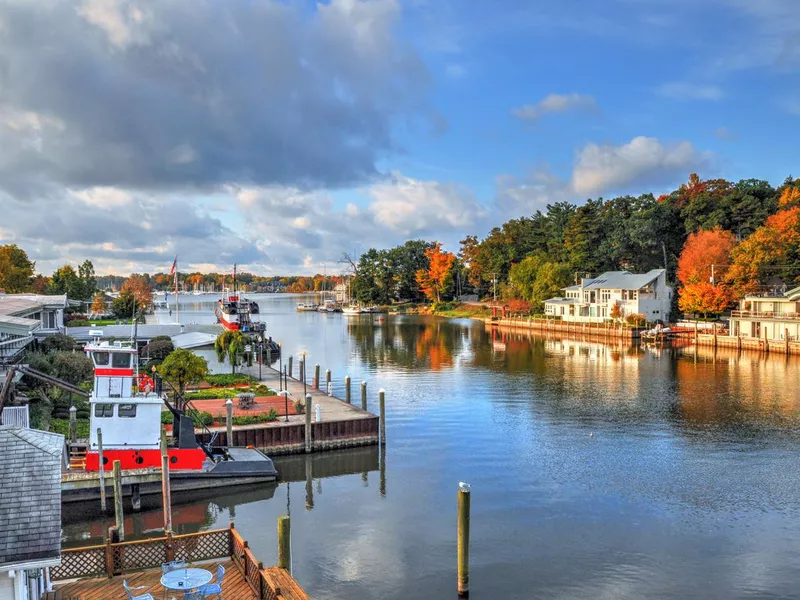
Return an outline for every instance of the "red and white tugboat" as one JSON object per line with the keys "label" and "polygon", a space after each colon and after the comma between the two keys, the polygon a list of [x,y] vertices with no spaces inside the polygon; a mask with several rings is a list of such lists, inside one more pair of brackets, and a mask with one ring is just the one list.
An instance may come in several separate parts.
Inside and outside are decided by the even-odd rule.
{"label": "red and white tugboat", "polygon": [[239,294],[236,288],[236,269],[234,265],[233,282],[233,291],[225,289],[222,294],[215,312],[218,322],[225,328],[229,330],[240,330],[244,332],[262,333],[265,329],[265,324],[253,321],[252,315],[259,314],[259,305]]}
{"label": "red and white tugboat", "polygon": [[[137,354],[135,348],[116,343],[103,342],[86,345],[85,350],[94,363],[94,386],[90,401],[90,437],[85,466],[87,471],[96,471],[100,469],[96,429],[101,428],[103,439],[103,471],[112,470],[114,461],[119,460],[123,470],[160,467],[161,412],[164,405],[173,413],[173,438],[176,446],[168,448],[171,478],[212,479],[224,478],[227,483],[236,483],[229,478],[238,478],[244,483],[275,480],[278,474],[270,458],[253,448],[236,448],[201,446],[196,439],[193,420],[180,408],[172,405],[166,397],[155,390],[161,384],[143,376],[135,377]],[[139,390],[134,392],[134,384]]]}

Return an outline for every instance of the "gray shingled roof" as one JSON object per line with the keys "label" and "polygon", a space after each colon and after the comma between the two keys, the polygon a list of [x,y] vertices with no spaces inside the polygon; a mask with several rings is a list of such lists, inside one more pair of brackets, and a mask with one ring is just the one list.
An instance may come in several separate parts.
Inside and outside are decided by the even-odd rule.
{"label": "gray shingled roof", "polygon": [[60,557],[61,539],[61,471],[64,436],[37,430],[5,426],[0,426],[0,526],[0,565]]}
{"label": "gray shingled roof", "polygon": [[612,271],[606,272],[591,280],[587,280],[582,288],[585,290],[608,289],[631,290],[638,290],[655,280],[664,272],[664,269],[655,269],[643,274],[633,274],[626,271]]}

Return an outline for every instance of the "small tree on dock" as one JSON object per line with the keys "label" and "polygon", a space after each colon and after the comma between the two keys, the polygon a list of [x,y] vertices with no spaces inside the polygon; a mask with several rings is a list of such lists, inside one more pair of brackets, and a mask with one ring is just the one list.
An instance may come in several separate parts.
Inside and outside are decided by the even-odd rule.
{"label": "small tree on dock", "polygon": [[208,373],[208,365],[206,360],[186,349],[177,349],[168,354],[161,365],[158,366],[158,372],[165,379],[177,387],[181,396],[184,394],[186,386],[191,383],[196,383],[202,380]]}
{"label": "small tree on dock", "polygon": [[245,348],[250,341],[248,337],[239,331],[226,330],[220,334],[215,341],[215,349],[218,361],[223,364],[226,360],[231,364],[232,374],[236,373],[236,367],[242,364],[252,365],[252,353],[246,352]]}
{"label": "small tree on dock", "polygon": [[610,318],[615,320],[619,320],[622,316],[622,312],[621,307],[619,302],[615,302],[611,309],[610,314]]}

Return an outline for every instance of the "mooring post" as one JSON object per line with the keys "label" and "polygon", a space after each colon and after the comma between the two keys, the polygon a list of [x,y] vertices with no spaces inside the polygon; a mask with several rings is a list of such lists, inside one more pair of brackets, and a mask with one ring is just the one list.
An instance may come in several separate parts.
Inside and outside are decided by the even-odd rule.
{"label": "mooring post", "polygon": [[345,399],[346,403],[351,404],[351,378],[348,374],[345,378]]}
{"label": "mooring post", "polygon": [[113,462],[114,482],[115,521],[115,525],[121,541],[124,541],[124,519],[123,508],[122,485],[121,463],[118,459]]}
{"label": "mooring post", "polygon": [[459,597],[466,597],[469,593],[469,539],[470,517],[470,485],[460,481],[457,496],[457,510],[458,514],[457,543],[458,582],[457,591]]}
{"label": "mooring post", "polygon": [[361,406],[362,410],[367,411],[367,385],[366,381],[361,381]]}
{"label": "mooring post", "polygon": [[226,426],[227,436],[226,445],[232,448],[233,444],[233,432],[232,428],[233,408],[233,403],[230,398],[225,402],[226,410]]}
{"label": "mooring post", "polygon": [[70,442],[74,444],[77,442],[77,409],[73,404],[69,409],[69,426]]}
{"label": "mooring post", "polygon": [[298,364],[299,370],[299,377],[300,382],[304,382],[305,376],[305,358],[301,357]]}
{"label": "mooring post", "polygon": [[267,360],[267,365],[270,369],[271,368],[272,360],[271,356],[272,352],[271,347],[267,345],[267,354],[266,352]]}
{"label": "mooring post", "polygon": [[162,494],[163,516],[164,526],[165,532],[172,532],[171,501],[171,490],[169,474],[169,461],[166,429],[162,428],[161,435],[161,456],[162,478]]}
{"label": "mooring post", "polygon": [[386,498],[386,448],[382,447],[380,450],[379,463],[379,492],[381,497]]}
{"label": "mooring post", "polygon": [[313,387],[319,389],[320,381],[320,365],[315,363],[314,372]]}
{"label": "mooring post", "polygon": [[278,566],[288,571],[291,571],[291,552],[290,517],[286,515],[278,517]]}
{"label": "mooring post", "polygon": [[310,510],[314,508],[313,487],[313,457],[309,454],[305,456],[305,490],[306,494],[305,499],[305,506],[306,510]]}
{"label": "mooring post", "polygon": [[329,396],[332,395],[332,378],[331,371],[330,369],[326,369],[326,389],[325,387],[326,392]]}
{"label": "mooring post", "polygon": [[107,509],[106,493],[104,469],[104,462],[102,438],[102,433],[101,428],[97,427],[97,434],[98,454],[99,470],[100,496],[101,506],[101,510],[104,514]]}
{"label": "mooring post", "polygon": [[140,485],[137,483],[132,483],[131,486],[131,494],[132,508],[133,512],[139,512],[141,509],[141,504]]}
{"label": "mooring post", "polygon": [[385,408],[385,391],[382,387],[379,391],[379,411],[380,433],[380,445],[385,447],[386,443],[386,431]]}
{"label": "mooring post", "polygon": [[309,454],[312,450],[312,426],[311,422],[312,400],[312,395],[307,392],[305,399],[305,452]]}
{"label": "mooring post", "polygon": [[290,378],[294,378],[293,371],[293,356],[290,355],[288,358],[288,374]]}

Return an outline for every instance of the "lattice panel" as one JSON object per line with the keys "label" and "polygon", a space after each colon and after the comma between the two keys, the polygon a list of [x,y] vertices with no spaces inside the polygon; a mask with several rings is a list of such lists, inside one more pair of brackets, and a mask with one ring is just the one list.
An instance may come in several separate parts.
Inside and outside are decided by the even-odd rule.
{"label": "lattice panel", "polygon": [[239,568],[244,572],[244,563],[245,547],[237,536],[233,536],[233,540],[232,549],[233,549],[232,558]]}
{"label": "lattice panel", "polygon": [[245,552],[245,566],[244,575],[246,580],[250,585],[252,589],[257,591],[261,590],[261,572],[258,563],[254,558],[251,552],[249,550]]}
{"label": "lattice panel", "polygon": [[117,574],[129,571],[160,567],[163,563],[167,562],[167,556],[164,538],[160,538],[152,541],[141,541],[134,544],[126,544],[112,545],[112,549],[114,562],[114,573]]}
{"label": "lattice panel", "polygon": [[194,562],[211,559],[228,557],[229,553],[231,533],[229,529],[224,529],[196,534],[192,534],[173,537],[173,544],[175,560],[179,560],[187,562]]}
{"label": "lattice panel", "polygon": [[105,547],[102,546],[83,549],[67,550],[62,550],[61,563],[59,566],[51,568],[51,580],[58,580],[105,575],[106,573],[105,556]]}

